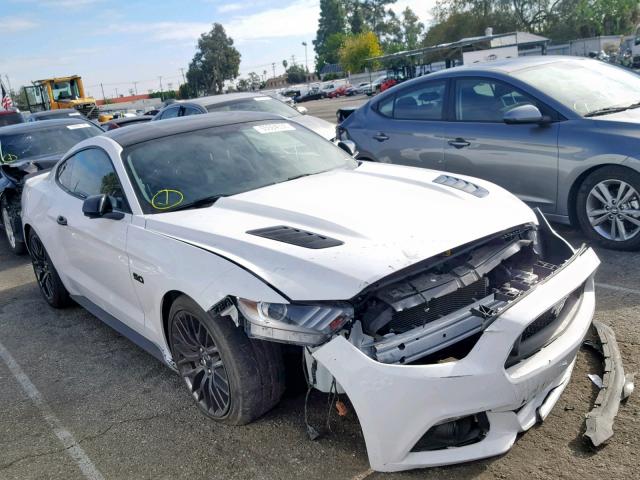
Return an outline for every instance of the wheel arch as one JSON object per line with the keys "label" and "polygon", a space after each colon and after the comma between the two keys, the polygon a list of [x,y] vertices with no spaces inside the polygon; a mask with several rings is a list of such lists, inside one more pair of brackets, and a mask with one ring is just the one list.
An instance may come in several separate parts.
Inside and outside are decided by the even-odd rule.
{"label": "wheel arch", "polygon": [[576,206],[578,192],[585,179],[594,172],[604,168],[613,167],[619,167],[627,169],[631,171],[636,171],[636,170],[623,164],[613,163],[602,164],[593,166],[580,173],[580,174],[573,182],[569,191],[567,206],[571,225],[579,229],[579,224],[577,216],[577,204]]}
{"label": "wheel arch", "polygon": [[183,295],[187,297],[192,298],[190,296],[181,291],[177,290],[170,290],[163,295],[161,302],[162,329],[165,342],[170,353],[171,350],[169,339],[168,325],[169,319],[169,314],[172,306],[176,299]]}

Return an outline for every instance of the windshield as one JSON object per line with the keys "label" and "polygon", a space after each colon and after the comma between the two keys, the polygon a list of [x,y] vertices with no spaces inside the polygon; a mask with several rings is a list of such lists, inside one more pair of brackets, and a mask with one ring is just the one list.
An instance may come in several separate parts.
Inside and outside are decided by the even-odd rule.
{"label": "windshield", "polygon": [[537,66],[514,72],[513,76],[533,86],[583,116],[604,109],[620,107],[627,107],[640,101],[640,76],[627,70],[597,61],[586,61],[582,62],[559,62]]}
{"label": "windshield", "polygon": [[174,135],[137,144],[126,149],[123,153],[124,162],[144,213],[154,213],[183,208],[207,198],[232,195],[287,181],[302,176],[310,175],[338,168],[355,168],[358,163],[343,151],[321,137],[300,126],[282,121],[262,121],[211,128]]}
{"label": "windshield", "polygon": [[64,100],[70,100],[79,98],[79,92],[77,82],[75,79],[70,81],[63,81],[52,84],[52,90],[53,96],[55,101]]}
{"label": "windshield", "polygon": [[259,96],[257,97],[247,98],[234,101],[217,104],[213,104],[206,107],[208,112],[227,111],[255,111],[276,114],[288,118],[300,116],[299,112],[280,101],[266,96]]}
{"label": "windshield", "polygon": [[25,159],[47,155],[54,155],[64,153],[76,144],[85,139],[104,133],[101,129],[87,123],[78,123],[76,124],[60,125],[47,128],[40,128],[30,131],[15,133],[0,134],[0,157],[3,163],[8,163]]}

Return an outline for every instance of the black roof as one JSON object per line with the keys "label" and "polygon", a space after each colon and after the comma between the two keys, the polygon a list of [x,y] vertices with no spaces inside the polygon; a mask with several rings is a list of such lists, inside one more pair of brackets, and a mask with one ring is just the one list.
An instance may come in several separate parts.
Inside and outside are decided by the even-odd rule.
{"label": "black roof", "polygon": [[22,123],[1,127],[0,128],[0,134],[17,134],[41,130],[50,129],[53,127],[84,123],[85,124],[90,124],[95,126],[85,119],[81,118],[73,118],[69,118],[53,119],[41,122],[32,122]]}
{"label": "black roof", "polygon": [[191,131],[227,125],[266,120],[287,120],[278,115],[259,112],[231,111],[227,112],[217,112],[142,123],[128,128],[114,129],[104,134],[124,147],[145,141]]}
{"label": "black roof", "polygon": [[61,109],[51,110],[36,112],[31,113],[30,117],[37,118],[57,117],[64,118],[63,116],[68,116],[71,114],[76,114],[70,116],[76,116],[82,119],[86,118],[78,110],[71,108],[67,109]]}

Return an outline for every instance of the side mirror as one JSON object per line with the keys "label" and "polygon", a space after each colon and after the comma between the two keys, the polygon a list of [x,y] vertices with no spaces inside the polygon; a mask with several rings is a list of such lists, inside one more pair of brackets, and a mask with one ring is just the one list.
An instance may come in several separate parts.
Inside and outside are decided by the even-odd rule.
{"label": "side mirror", "polygon": [[296,105],[295,108],[300,114],[305,115],[307,114],[308,110],[306,107],[302,106],[300,106]]}
{"label": "side mirror", "polygon": [[520,124],[543,123],[550,121],[548,117],[543,116],[539,109],[535,106],[530,104],[518,106],[506,112],[503,117],[504,124]]}
{"label": "side mirror", "polygon": [[118,220],[124,218],[124,213],[113,211],[113,206],[110,197],[105,194],[89,196],[84,200],[82,210],[83,210],[83,214],[89,218],[104,218]]}
{"label": "side mirror", "polygon": [[337,146],[342,149],[354,158],[357,154],[357,147],[355,143],[353,141],[349,140],[342,140],[338,142]]}

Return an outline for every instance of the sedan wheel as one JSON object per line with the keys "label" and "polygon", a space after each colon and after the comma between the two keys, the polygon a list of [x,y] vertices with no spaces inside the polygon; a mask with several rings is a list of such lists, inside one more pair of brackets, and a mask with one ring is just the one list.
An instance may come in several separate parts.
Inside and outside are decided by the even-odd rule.
{"label": "sedan wheel", "polygon": [[61,308],[71,303],[69,295],[49,257],[43,244],[38,235],[31,231],[29,235],[29,249],[31,256],[33,268],[40,291],[47,302],[52,306],[56,308]]}
{"label": "sedan wheel", "polygon": [[640,198],[637,191],[627,183],[621,180],[605,180],[594,186],[589,193],[586,206],[587,215],[592,226],[600,235],[609,240],[618,241],[625,241],[634,238],[640,231]]}
{"label": "sedan wheel", "polygon": [[587,236],[604,247],[621,250],[632,250],[640,248],[640,173],[624,167],[616,166],[610,166],[601,168],[591,173],[584,181],[578,191],[576,212],[580,225]]}
{"label": "sedan wheel", "polygon": [[229,379],[217,346],[208,330],[196,317],[185,311],[181,311],[174,317],[172,332],[172,342],[174,350],[174,360],[182,376],[195,400],[204,411],[213,417],[223,417],[229,411],[230,399]]}
{"label": "sedan wheel", "polygon": [[235,425],[245,424],[259,417],[278,403],[284,390],[284,367],[280,345],[248,338],[243,329],[235,324],[229,317],[221,317],[205,311],[189,297],[182,295],[174,300],[169,311],[168,338],[173,360],[187,388],[201,411],[214,420]]}
{"label": "sedan wheel", "polygon": [[19,255],[25,253],[25,248],[24,243],[17,239],[14,229],[14,222],[12,222],[12,218],[9,211],[9,207],[6,200],[4,198],[0,204],[1,215],[6,237],[10,248],[14,253]]}

